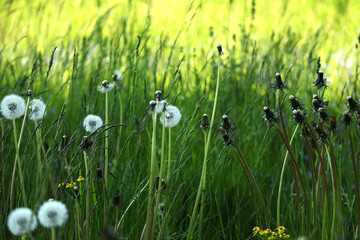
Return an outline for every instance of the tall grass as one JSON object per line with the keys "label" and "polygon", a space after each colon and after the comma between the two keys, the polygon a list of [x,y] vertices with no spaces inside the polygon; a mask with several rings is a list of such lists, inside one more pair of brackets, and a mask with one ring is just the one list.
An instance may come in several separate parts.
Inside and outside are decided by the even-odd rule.
{"label": "tall grass", "polygon": [[[47,105],[47,115],[35,129],[33,124],[25,124],[19,151],[25,189],[23,194],[20,176],[15,177],[13,205],[10,204],[11,177],[16,151],[12,121],[1,118],[1,190],[0,217],[2,225],[0,239],[12,239],[5,222],[12,208],[24,206],[23,198],[26,193],[27,206],[36,213],[42,202],[55,197],[51,186],[54,182],[56,198],[66,204],[70,214],[68,222],[56,234],[57,239],[103,238],[103,232],[124,238],[137,239],[141,237],[146,220],[148,199],[156,181],[149,177],[160,169],[160,159],[166,157],[166,148],[159,144],[164,138],[148,110],[148,104],[155,90],[161,89],[167,102],[179,107],[183,117],[179,125],[169,131],[169,167],[165,179],[170,182],[164,192],[165,206],[151,221],[154,225],[154,236],[166,239],[183,239],[191,233],[193,238],[200,238],[199,227],[189,234],[189,225],[200,224],[202,239],[243,239],[252,238],[252,228],[265,222],[252,197],[252,187],[232,151],[215,130],[220,124],[220,116],[226,113],[235,128],[232,136],[241,152],[241,161],[245,161],[260,191],[270,218],[271,229],[283,224],[293,238],[304,235],[312,239],[339,237],[352,240],[359,231],[357,178],[360,134],[357,125],[360,117],[354,111],[352,123],[346,127],[341,120],[347,103],[346,96],[359,100],[358,77],[359,61],[358,34],[344,24],[344,32],[338,32],[339,26],[316,28],[321,18],[326,13],[352,26],[358,16],[349,17],[358,3],[341,4],[335,0],[315,14],[308,14],[306,33],[297,20],[291,28],[287,23],[290,17],[285,10],[297,11],[293,7],[285,4],[273,6],[270,16],[284,14],[279,28],[265,27],[268,16],[263,16],[267,0],[263,4],[254,1],[254,20],[250,16],[251,7],[245,2],[222,2],[222,7],[209,3],[192,1],[180,3],[178,16],[182,15],[181,31],[170,31],[178,22],[171,18],[167,23],[157,1],[150,5],[133,1],[124,1],[128,15],[117,7],[100,2],[96,4],[79,1],[79,11],[84,19],[69,14],[70,4],[62,2],[63,9],[55,11],[52,7],[54,2],[45,3],[34,1],[28,5],[35,13],[14,8],[25,4],[21,1],[7,1],[1,11],[6,20],[0,24],[2,32],[9,33],[11,26],[17,33],[1,34],[0,65],[0,98],[12,93],[25,95],[30,88],[35,98],[42,98]],[[216,114],[212,134],[207,134],[208,153],[206,171],[206,187],[201,199],[202,215],[195,213],[192,224],[190,223],[197,192],[202,176],[201,172],[204,156],[204,137],[200,125],[203,113],[210,113],[215,99],[216,80],[219,66],[215,42],[221,42],[225,53],[222,59]],[[326,141],[319,141],[317,129],[310,125],[312,121],[325,130],[325,123],[319,123],[318,114],[312,111],[312,96],[316,93],[329,99],[328,114],[337,116],[337,130],[329,135]],[[101,80],[110,79],[116,69],[121,69],[124,77],[120,95],[108,93],[106,108],[103,95],[96,90]],[[306,109],[307,123],[299,126],[291,144],[284,132],[293,133],[297,128],[287,96],[296,95]],[[89,112],[103,117],[108,116],[108,124],[90,136],[85,149],[83,138],[86,134],[81,122]],[[282,109],[283,124],[269,128],[263,118],[264,104],[275,111]],[[328,82],[327,90],[319,93],[313,85],[319,69],[319,60]],[[287,86],[279,100],[272,86],[276,72],[280,72]],[[41,23],[41,19],[49,20],[49,15],[63,19],[67,14],[74,25],[70,27],[55,22],[46,29]],[[35,239],[49,239],[52,234],[40,225],[29,237]],[[29,17],[28,35],[24,36],[19,26],[26,21],[24,16],[15,26],[15,19],[22,12]],[[240,26],[235,23],[235,11],[240,5],[244,12],[238,15],[244,20]],[[79,198],[75,194],[74,188],[66,188],[66,183],[73,180],[79,188]],[[316,4],[311,0],[303,2],[305,9],[310,9]],[[120,205],[112,204],[119,191]],[[330,41],[336,31],[341,41]],[[290,162],[298,166],[295,174],[291,169]],[[287,151],[291,160],[283,166]],[[85,177],[85,181],[76,182],[79,176]],[[40,150],[42,167],[38,167]],[[299,181],[299,192],[294,181]],[[278,195],[280,181],[282,194]],[[342,11],[336,12],[339,3]],[[103,227],[104,215],[107,223]],[[85,14],[86,5],[90,11]],[[62,35],[53,30],[57,28]]]}

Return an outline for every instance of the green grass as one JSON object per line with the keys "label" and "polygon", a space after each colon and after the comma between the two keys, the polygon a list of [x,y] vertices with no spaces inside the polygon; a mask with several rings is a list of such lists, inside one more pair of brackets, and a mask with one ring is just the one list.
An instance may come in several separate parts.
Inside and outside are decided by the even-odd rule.
{"label": "green grass", "polygon": [[[274,128],[269,128],[263,118],[263,106],[267,106],[278,112],[276,93],[271,84],[275,82],[275,73],[280,72],[288,87],[284,92],[283,116],[289,138],[297,125],[293,122],[288,96],[293,94],[306,105],[308,121],[318,122],[311,108],[312,95],[318,91],[312,84],[316,77],[317,61],[321,56],[321,68],[330,82],[324,96],[330,101],[328,112],[338,117],[338,131],[331,136],[342,192],[341,204],[343,212],[339,222],[345,239],[352,239],[358,222],[354,185],[355,181],[347,129],[340,120],[346,107],[346,96],[350,95],[359,100],[358,70],[360,62],[356,26],[360,18],[354,9],[360,9],[357,1],[296,1],[292,6],[283,1],[254,1],[255,16],[252,20],[251,2],[207,1],[181,1],[162,3],[155,1],[150,5],[144,1],[123,1],[122,4],[82,1],[74,2],[40,1],[9,1],[0,4],[0,41],[0,99],[11,93],[25,95],[28,89],[32,90],[34,98],[42,98],[47,105],[47,115],[36,130],[31,120],[26,121],[20,152],[28,205],[35,213],[44,201],[55,197],[65,203],[69,211],[69,220],[57,233],[58,239],[85,238],[86,182],[76,183],[80,188],[80,224],[77,225],[76,205],[72,189],[58,188],[54,197],[48,178],[49,170],[56,185],[85,176],[84,156],[82,151],[83,137],[87,135],[81,123],[87,114],[97,114],[105,120],[105,95],[96,90],[104,79],[112,81],[111,76],[116,69],[120,69],[124,76],[122,87],[109,92],[109,124],[119,124],[120,113],[125,124],[119,137],[119,125],[109,129],[109,162],[108,189],[104,195],[104,181],[97,179],[97,163],[105,170],[105,126],[89,138],[93,143],[87,151],[92,193],[90,197],[90,239],[100,239],[102,235],[104,200],[106,194],[107,227],[115,227],[128,207],[116,235],[125,238],[140,239],[146,219],[149,177],[152,139],[152,116],[148,113],[149,101],[153,99],[155,90],[162,90],[167,102],[176,105],[182,112],[180,124],[172,129],[172,170],[170,184],[159,201],[170,203],[165,208],[166,218],[158,217],[155,238],[165,218],[163,239],[183,239],[187,236],[192,212],[200,180],[204,154],[204,139],[200,124],[203,113],[211,114],[215,92],[217,73],[217,43],[221,43],[225,53],[221,62],[221,74],[215,124],[210,141],[204,197],[202,235],[203,239],[251,239],[254,226],[266,228],[260,205],[256,205],[242,167],[231,148],[225,145],[222,136],[216,132],[223,114],[227,114],[233,126],[234,138],[259,186],[270,214],[271,230],[276,228],[277,196],[282,165],[287,149]],[[323,213],[318,209],[314,216],[312,185],[315,177],[309,177],[311,158],[299,129],[291,146],[305,183],[311,209],[309,213],[316,226],[308,225],[301,229],[298,219],[299,211],[289,157],[285,169],[281,202],[281,223],[294,238],[306,233],[314,240],[331,233],[331,220],[323,222]],[[1,224],[0,239],[12,239],[5,223],[10,210],[9,194],[15,153],[12,120],[1,119],[1,152],[1,192],[0,214]],[[43,171],[40,185],[36,184],[37,168],[37,133],[41,129]],[[353,121],[351,128],[355,159],[358,165],[360,136]],[[51,232],[40,226],[31,234],[34,239],[49,239]],[[16,175],[15,207],[23,206],[19,175]],[[156,131],[156,157],[159,165],[161,153],[161,126]],[[328,160],[325,156],[329,194],[329,204],[332,209],[332,184]],[[111,204],[118,190],[120,194],[120,205],[116,207]],[[70,179],[65,166],[65,158],[70,166]],[[315,159],[317,178],[320,158]],[[16,120],[18,132],[23,121]],[[165,146],[165,165],[167,160],[168,146]],[[199,238],[196,227],[192,238]],[[124,110],[120,112],[119,96]],[[115,151],[120,140],[119,153]]]}

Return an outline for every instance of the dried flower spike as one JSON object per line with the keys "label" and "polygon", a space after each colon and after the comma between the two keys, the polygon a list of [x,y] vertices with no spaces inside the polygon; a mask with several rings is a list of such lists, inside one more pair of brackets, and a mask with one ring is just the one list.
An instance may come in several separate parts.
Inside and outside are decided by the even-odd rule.
{"label": "dried flower spike", "polygon": [[321,129],[319,125],[318,125],[314,122],[312,122],[312,126],[316,129],[315,130],[317,133],[319,137],[319,138],[322,142],[326,142],[328,137],[328,135],[325,131]]}
{"label": "dried flower spike", "polygon": [[295,122],[299,124],[303,124],[305,121],[305,116],[302,110],[298,109],[297,110],[293,110],[293,117]]}
{"label": "dried flower spike", "polygon": [[266,106],[265,105],[263,109],[265,113],[266,114],[262,117],[267,121],[268,121],[268,125],[270,125],[270,126],[277,122],[278,118],[275,113],[274,113]]}
{"label": "dried flower spike", "polygon": [[37,226],[37,221],[36,217],[32,211],[30,209],[26,208],[18,208],[10,212],[9,217],[8,215],[7,225],[10,231],[13,235],[20,236],[28,233],[29,232],[34,230]]}
{"label": "dried flower spike", "polygon": [[342,121],[344,122],[345,126],[349,126],[352,121],[352,117],[350,112],[348,110],[344,112]]}
{"label": "dried flower spike", "polygon": [[201,124],[200,126],[203,131],[204,129],[204,131],[210,128],[208,117],[208,116],[207,114],[203,114]]}
{"label": "dried flower spike", "polygon": [[[179,109],[176,106],[171,105],[167,106],[165,111],[162,113],[165,114],[165,127],[171,127],[169,128],[176,126],[179,122],[181,118],[181,114]],[[163,117],[160,117],[160,121],[163,125]]]}
{"label": "dried flower spike", "polygon": [[42,100],[38,99],[34,99],[30,102],[29,111],[29,118],[32,120],[38,120],[43,119],[46,113],[45,110],[46,110],[46,106],[44,102]]}
{"label": "dried flower spike", "polygon": [[330,121],[330,128],[329,126],[330,131],[335,132],[337,127],[337,123],[336,116],[334,115],[332,115]]}
{"label": "dried flower spike", "polygon": [[326,78],[324,78],[324,74],[323,71],[320,70],[318,73],[318,78],[313,82],[314,83],[312,84],[318,88],[324,87],[327,88],[326,82]]}
{"label": "dried flower spike", "polygon": [[324,108],[320,107],[318,110],[318,114],[321,121],[324,122],[328,121],[329,120],[329,116]]}
{"label": "dried flower spike", "polygon": [[356,111],[360,110],[359,104],[351,97],[353,96],[348,96],[347,98],[348,104],[347,104],[350,111]]}
{"label": "dried flower spike", "polygon": [[217,44],[216,46],[218,51],[219,56],[224,55],[224,53],[222,49],[222,45],[221,44]]}
{"label": "dried flower spike", "polygon": [[290,94],[289,98],[291,106],[291,109],[294,110],[302,109],[302,103],[301,105],[300,101],[297,100],[295,96],[291,95]]}
{"label": "dried flower spike", "polygon": [[272,85],[273,88],[282,90],[286,88],[286,84],[284,83],[283,83],[280,73],[276,73],[275,76],[276,80],[275,84]]}
{"label": "dried flower spike", "polygon": [[223,115],[222,117],[223,123],[222,125],[224,129],[228,132],[229,132],[231,128],[231,124],[230,123],[227,115]]}
{"label": "dried flower spike", "polygon": [[21,97],[17,95],[12,94],[3,98],[3,99],[1,103],[1,111],[3,116],[8,119],[15,119],[19,118],[25,114],[25,109],[26,105],[25,104],[25,100]]}

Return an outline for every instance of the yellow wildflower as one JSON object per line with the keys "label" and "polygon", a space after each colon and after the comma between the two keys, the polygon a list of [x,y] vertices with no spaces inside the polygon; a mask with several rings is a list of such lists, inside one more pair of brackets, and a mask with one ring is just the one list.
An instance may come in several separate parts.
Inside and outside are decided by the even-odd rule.
{"label": "yellow wildflower", "polygon": [[261,230],[260,227],[254,227],[253,230],[253,235],[254,233],[253,237],[254,236],[258,233],[262,231]]}
{"label": "yellow wildflower", "polygon": [[58,186],[59,189],[61,187],[64,186],[64,183],[59,183]]}
{"label": "yellow wildflower", "polygon": [[285,227],[281,226],[280,226],[274,230],[277,230],[279,234],[285,233],[283,232],[287,229]]}
{"label": "yellow wildflower", "polygon": [[290,235],[289,234],[285,234],[284,237],[285,238],[290,238]]}
{"label": "yellow wildflower", "polygon": [[72,181],[72,182],[66,184],[66,188],[72,188],[76,186],[76,183]]}
{"label": "yellow wildflower", "polygon": [[79,176],[77,180],[79,182],[85,180],[84,177],[80,176]]}
{"label": "yellow wildflower", "polygon": [[272,232],[271,229],[267,228],[269,229],[264,230],[265,234],[268,234]]}

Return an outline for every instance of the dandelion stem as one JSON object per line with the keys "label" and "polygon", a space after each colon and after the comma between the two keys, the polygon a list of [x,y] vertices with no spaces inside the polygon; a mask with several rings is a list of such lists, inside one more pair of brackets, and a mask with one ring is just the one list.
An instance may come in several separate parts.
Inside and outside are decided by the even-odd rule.
{"label": "dandelion stem", "polygon": [[51,228],[51,232],[52,240],[56,240],[55,228],[53,228],[55,227]]}
{"label": "dandelion stem", "polygon": [[[120,89],[119,91],[119,95],[118,93],[119,101],[119,116],[120,114],[119,124],[123,124],[123,107],[121,98]],[[117,140],[117,142],[116,153],[119,154],[120,145],[120,141],[122,133],[122,127],[119,127],[119,134]]]}
{"label": "dandelion stem", "polygon": [[[16,154],[13,169],[12,178],[10,192],[10,210],[12,210],[13,206],[13,194],[15,181],[16,169],[16,164],[17,160],[20,164],[20,159],[19,161],[20,156],[19,151],[21,143],[23,132],[27,116],[30,100],[30,96],[28,96],[25,109],[25,112],[21,128],[19,139],[19,141],[15,143]],[[17,141],[17,136],[16,129],[15,120],[13,120],[14,132],[14,140]],[[27,205],[28,204],[25,204],[25,208]],[[26,200],[26,196],[23,197],[24,198],[25,197]],[[22,185],[24,184],[23,182]]]}
{"label": "dandelion stem", "polygon": [[195,221],[196,217],[197,209],[199,203],[200,197],[202,190],[202,186],[206,180],[206,168],[207,159],[208,155],[208,151],[211,137],[212,130],[213,128],[214,120],[216,109],[218,94],[220,78],[220,65],[221,61],[220,54],[218,56],[218,69],[216,86],[214,102],[211,119],[210,124],[209,132],[205,148],[205,152],[204,156],[202,172],[200,181],[195,201],[191,218],[188,232],[187,239],[188,240],[192,239],[192,235],[194,230]]}
{"label": "dandelion stem", "polygon": [[[106,192],[108,188],[108,160],[109,134],[109,130],[106,130],[105,133],[105,166],[104,179],[105,183],[104,196],[104,207],[103,224],[104,229],[106,225],[106,213],[107,205]],[[108,117],[108,92],[105,92],[105,124],[106,126],[109,122]]]}
{"label": "dandelion stem", "polygon": [[[36,177],[36,186],[40,186],[40,179],[42,175],[42,169],[41,152],[41,143],[38,129],[36,129],[38,125],[37,122],[37,120],[34,121],[34,122],[36,133],[36,148],[37,162],[38,166]],[[39,195],[40,188],[36,188],[38,193],[37,196]]]}
{"label": "dandelion stem", "polygon": [[90,228],[89,227],[90,205],[90,181],[88,164],[88,160],[87,155],[85,149],[83,152],[84,157],[85,171],[86,189],[86,201],[85,220],[85,239],[90,239],[89,236],[89,232]]}
{"label": "dandelion stem", "polygon": [[158,186],[156,194],[156,199],[154,209],[154,213],[152,226],[151,233],[151,238],[149,239],[154,239],[156,225],[156,221],[157,215],[161,192],[162,186],[162,178],[164,161],[165,143],[165,113],[162,114],[163,119],[162,132],[162,136],[161,155],[160,166],[159,177]]}
{"label": "dandelion stem", "polygon": [[169,143],[168,150],[168,161],[167,172],[167,176],[166,181],[168,189],[170,186],[169,182],[171,170],[171,127],[167,128],[169,129],[169,141],[168,145]]}
{"label": "dandelion stem", "polygon": [[[206,182],[205,180],[202,186],[201,202],[200,205],[199,223],[199,239],[202,239],[202,235],[203,219],[203,207],[205,203],[205,192]],[[206,130],[202,132],[204,132],[204,149],[206,149],[206,144],[207,138]],[[206,179],[206,165],[205,167],[205,171],[203,171],[203,173],[205,176]]]}
{"label": "dandelion stem", "polygon": [[149,188],[149,195],[148,200],[147,213],[145,229],[145,234],[144,236],[145,240],[150,240],[153,221],[154,207],[154,187],[156,172],[156,131],[157,115],[155,112],[153,115],[153,126],[152,139],[151,160],[150,167]]}
{"label": "dandelion stem", "polygon": [[[288,149],[285,155],[281,172],[279,186],[278,192],[277,207],[277,226],[281,226],[280,219],[280,208],[281,196],[282,188],[283,178],[285,170],[285,167],[287,160],[289,152]],[[290,141],[289,143],[290,147],[292,143],[295,135],[298,129],[299,125],[298,123],[294,131]]]}

